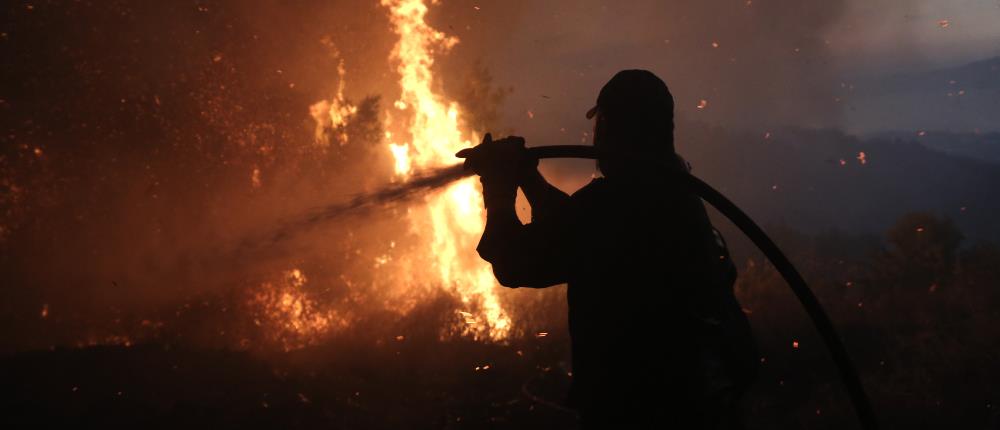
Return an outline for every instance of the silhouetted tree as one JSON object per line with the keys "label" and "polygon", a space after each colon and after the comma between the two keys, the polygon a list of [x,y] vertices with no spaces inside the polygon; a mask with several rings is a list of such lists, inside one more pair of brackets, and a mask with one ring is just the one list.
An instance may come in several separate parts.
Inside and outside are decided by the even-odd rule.
{"label": "silhouetted tree", "polygon": [[1000,303],[1000,247],[991,243],[978,243],[960,254],[957,274],[966,293],[970,306],[995,318],[1000,318],[1000,312],[997,307]]}
{"label": "silhouetted tree", "polygon": [[510,87],[498,87],[494,84],[492,74],[483,62],[478,60],[473,63],[456,95],[456,99],[463,109],[466,123],[469,128],[481,134],[497,126],[496,122],[499,116],[498,110],[507,96],[514,90]]}
{"label": "silhouetted tree", "polygon": [[938,217],[930,213],[916,212],[903,215],[887,233],[887,240],[890,246],[885,255],[885,262],[890,270],[896,274],[897,284],[917,283],[921,287],[928,287],[941,284],[951,279],[955,269],[958,248],[964,236],[950,219]]}

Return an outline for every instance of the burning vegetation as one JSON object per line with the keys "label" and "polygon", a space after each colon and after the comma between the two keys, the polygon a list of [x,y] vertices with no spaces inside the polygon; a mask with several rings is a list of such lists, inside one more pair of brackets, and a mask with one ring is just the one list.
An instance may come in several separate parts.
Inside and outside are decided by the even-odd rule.
{"label": "burning vegetation", "polygon": [[[407,249],[397,249],[395,240],[389,242],[385,253],[374,258],[371,269],[379,271],[384,280],[370,286],[382,290],[406,290],[402,302],[384,304],[403,317],[421,300],[417,291],[427,298],[431,293],[427,289],[437,289],[456,298],[459,307],[453,311],[453,320],[441,329],[441,339],[463,335],[482,341],[504,341],[511,332],[511,319],[501,302],[496,282],[488,265],[468,250],[473,249],[483,228],[485,215],[476,181],[470,178],[424,197],[420,203],[404,208],[412,242]],[[380,148],[393,156],[394,171],[390,181],[406,183],[415,171],[456,165],[454,153],[478,140],[461,116],[459,105],[441,94],[432,68],[436,56],[453,47],[459,40],[436,30],[426,22],[427,6],[420,0],[387,1],[381,3],[388,9],[392,26],[399,38],[392,51],[391,57],[399,77],[400,96],[382,116],[385,146]],[[333,328],[349,326],[347,319],[333,317],[339,324],[330,324],[331,315],[338,310],[319,311],[313,301],[269,283],[262,285],[264,300],[257,301],[288,319],[281,336],[314,338],[326,336]],[[310,111],[317,124],[317,142],[324,147],[333,139],[341,146],[354,144],[348,131],[350,124],[366,118],[355,118],[359,109],[344,99],[345,73],[342,60],[337,67],[339,79],[336,97],[312,104]],[[299,269],[293,269],[293,286],[301,288],[305,281]],[[284,347],[305,346],[308,342],[283,340]]]}
{"label": "burning vegetation", "polygon": [[[439,297],[455,304],[438,323],[429,320],[441,340],[462,337],[485,342],[504,342],[514,332],[535,332],[530,323],[515,329],[511,319],[512,293],[503,299],[487,264],[472,253],[485,220],[477,183],[470,178],[402,205],[388,205],[333,221],[299,224],[273,235],[275,227],[322,204],[390,184],[406,184],[426,170],[455,164],[454,152],[479,140],[461,106],[443,93],[434,62],[460,41],[428,25],[424,1],[386,1],[377,6],[397,39],[384,53],[398,89],[399,99],[385,106],[377,96],[354,102],[344,95],[350,81],[344,56],[330,36],[319,37],[317,47],[336,74],[317,86],[332,88],[329,99],[303,92],[282,68],[252,85],[279,86],[291,94],[256,96],[239,87],[246,64],[233,53],[213,49],[193,81],[185,74],[160,89],[135,88],[139,96],[121,95],[122,116],[133,118],[134,127],[161,129],[159,142],[137,160],[126,154],[81,154],[73,161],[55,148],[61,160],[43,166],[49,156],[39,147],[25,147],[26,161],[59,176],[76,168],[81,175],[100,172],[71,187],[89,189],[89,196],[127,220],[106,223],[82,213],[75,219],[92,231],[50,259],[61,267],[38,293],[55,296],[42,306],[43,319],[66,327],[56,338],[17,335],[35,347],[56,346],[78,335],[84,339],[69,344],[124,344],[175,336],[204,340],[209,335],[186,333],[186,320],[214,309],[226,316],[209,318],[218,324],[218,337],[208,344],[243,349],[293,350],[324,342],[362,320],[398,321]],[[16,171],[7,176],[5,236],[32,211],[59,218],[57,206],[30,208],[22,195],[31,187],[33,202],[42,203],[46,191],[54,202],[64,193],[44,172],[34,172],[29,186],[19,185]],[[59,286],[61,275],[102,279],[106,291],[71,306]],[[314,122],[312,143],[302,137],[302,126],[289,124],[287,112],[307,111]],[[467,90],[493,94],[486,69],[475,68]],[[119,82],[101,82],[102,69],[80,70],[93,84],[120,88]],[[109,305],[117,315],[109,324],[89,320]],[[71,267],[81,253],[95,256],[96,268]],[[175,163],[191,165],[193,175],[185,177],[172,169]],[[71,122],[71,134],[90,129],[89,122]],[[106,145],[102,131],[93,134],[94,144]],[[184,285],[170,293],[153,285]],[[140,294],[113,298],[119,288]],[[272,237],[265,247],[255,242],[256,237]],[[213,9],[207,6],[195,12],[212,17]],[[137,172],[142,179],[137,186],[127,186]],[[187,126],[171,125],[186,116]],[[197,189],[211,189],[205,196],[194,193]],[[126,162],[127,173],[113,167]],[[82,203],[71,210],[92,210]],[[77,322],[82,332],[71,334]],[[202,219],[192,226],[193,214]]]}

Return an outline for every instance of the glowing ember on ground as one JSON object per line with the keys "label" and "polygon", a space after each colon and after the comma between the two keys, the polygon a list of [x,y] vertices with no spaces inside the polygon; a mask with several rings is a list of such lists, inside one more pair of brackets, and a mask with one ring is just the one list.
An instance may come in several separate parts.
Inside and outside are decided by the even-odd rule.
{"label": "glowing ember on ground", "polygon": [[77,341],[76,347],[81,348],[102,345],[106,346],[117,345],[127,347],[131,347],[133,344],[131,337],[120,335],[107,335],[109,336],[99,337],[93,336],[89,337],[85,340]]}

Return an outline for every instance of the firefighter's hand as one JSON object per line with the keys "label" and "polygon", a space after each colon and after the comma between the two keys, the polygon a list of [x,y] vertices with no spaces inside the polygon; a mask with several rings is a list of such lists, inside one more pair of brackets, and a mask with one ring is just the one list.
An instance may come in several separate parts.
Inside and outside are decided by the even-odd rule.
{"label": "firefighter's hand", "polygon": [[525,141],[522,137],[512,136],[493,141],[491,134],[487,133],[484,137],[482,143],[472,148],[467,148],[458,152],[455,156],[465,159],[465,167],[471,170],[486,180],[501,179],[507,176],[515,178],[526,169],[531,169],[537,166],[537,160],[530,156],[525,147]]}
{"label": "firefighter's hand", "polygon": [[487,133],[480,145],[459,151],[455,156],[465,159],[465,167],[479,175],[483,184],[485,197],[489,200],[493,197],[506,198],[514,195],[521,178],[528,172],[534,171],[538,164],[537,160],[530,156],[525,146],[525,140],[520,137],[513,136],[493,141],[491,134]]}

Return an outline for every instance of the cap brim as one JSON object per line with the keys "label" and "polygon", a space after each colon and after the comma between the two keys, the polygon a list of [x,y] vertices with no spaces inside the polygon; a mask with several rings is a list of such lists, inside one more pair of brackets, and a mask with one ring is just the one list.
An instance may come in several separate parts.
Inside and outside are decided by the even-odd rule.
{"label": "cap brim", "polygon": [[591,119],[595,116],[596,116],[598,110],[598,106],[594,106],[594,107],[587,111],[586,113],[586,117],[587,119]]}

